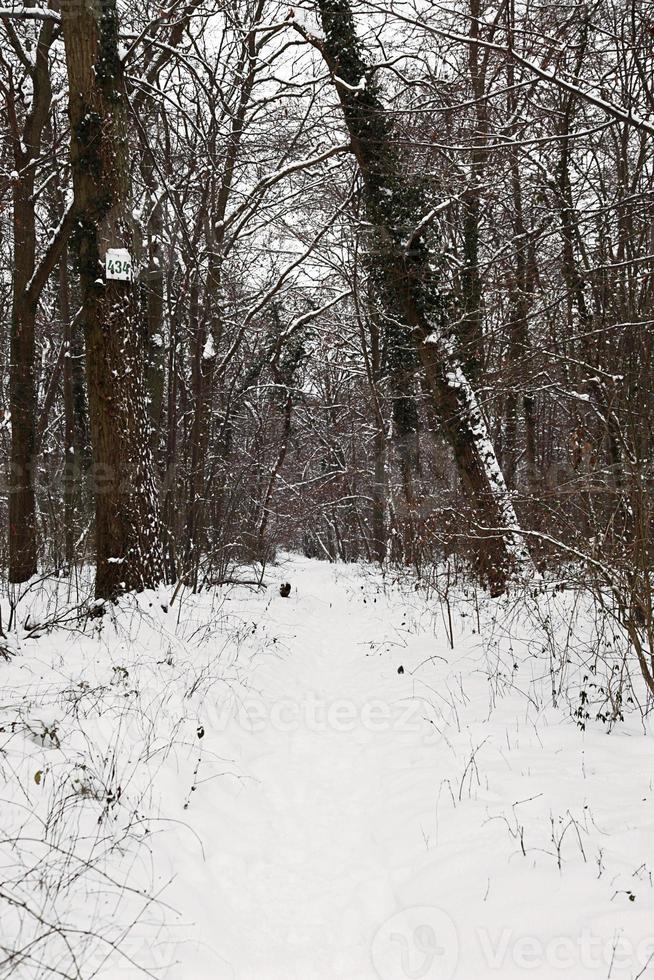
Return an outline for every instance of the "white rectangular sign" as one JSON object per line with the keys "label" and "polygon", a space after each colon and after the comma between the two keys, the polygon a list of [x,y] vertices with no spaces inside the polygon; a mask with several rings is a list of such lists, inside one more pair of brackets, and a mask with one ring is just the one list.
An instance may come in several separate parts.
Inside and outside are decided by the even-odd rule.
{"label": "white rectangular sign", "polygon": [[105,258],[105,276],[107,280],[111,280],[132,281],[133,276],[132,259],[127,249],[121,248],[113,248],[107,250]]}

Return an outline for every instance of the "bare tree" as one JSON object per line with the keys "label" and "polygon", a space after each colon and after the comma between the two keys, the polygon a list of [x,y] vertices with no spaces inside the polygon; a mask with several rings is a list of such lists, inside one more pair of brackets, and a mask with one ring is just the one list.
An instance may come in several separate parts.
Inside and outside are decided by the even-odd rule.
{"label": "bare tree", "polygon": [[417,179],[409,180],[403,171],[394,138],[392,122],[381,104],[378,89],[364,62],[349,5],[344,1],[318,0],[326,40],[316,42],[329,65],[362,177],[369,218],[377,232],[376,253],[373,260],[374,275],[388,316],[400,314],[415,344],[462,480],[488,534],[482,566],[495,591],[503,589],[510,570],[527,571],[531,566],[529,551],[520,532],[513,506],[490,440],[484,414],[455,349],[456,343],[448,324],[444,298],[438,286],[438,270],[428,234],[434,213]]}

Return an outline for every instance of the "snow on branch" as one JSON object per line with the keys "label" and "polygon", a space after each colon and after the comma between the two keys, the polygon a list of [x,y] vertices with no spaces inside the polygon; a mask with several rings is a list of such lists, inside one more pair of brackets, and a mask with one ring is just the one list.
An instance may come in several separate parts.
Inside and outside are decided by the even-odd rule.
{"label": "snow on branch", "polygon": [[0,17],[24,20],[40,20],[44,21],[49,20],[60,21],[60,15],[51,9],[38,7],[17,7],[15,8],[0,8]]}
{"label": "snow on branch", "polygon": [[319,164],[334,156],[350,151],[350,142],[335,145],[320,153],[294,161],[279,169],[264,176],[254,185],[246,201],[233,211],[224,223],[225,227],[229,227],[241,213],[247,210],[253,197],[264,192],[280,181],[295,173]]}
{"label": "snow on branch", "polygon": [[[580,99],[603,110],[614,119],[654,135],[654,122],[651,122],[627,108],[596,95],[577,80],[571,81],[555,71],[545,68],[521,54],[513,47],[436,27],[425,22],[424,18],[410,16],[395,10],[395,15],[398,19],[414,26],[418,26],[434,36],[466,45],[472,45],[497,52],[511,59],[541,79],[575,95]],[[379,4],[373,4],[373,8],[379,10],[383,9]]]}

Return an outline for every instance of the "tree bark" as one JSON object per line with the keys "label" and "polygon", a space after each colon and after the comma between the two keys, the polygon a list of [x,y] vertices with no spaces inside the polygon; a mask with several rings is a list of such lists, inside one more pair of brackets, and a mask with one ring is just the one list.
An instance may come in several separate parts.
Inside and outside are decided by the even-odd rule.
{"label": "tree bark", "polygon": [[75,242],[79,265],[86,359],[93,465],[93,488],[95,500],[96,597],[112,598],[123,591],[155,586],[163,577],[161,530],[151,448],[146,394],[144,333],[139,326],[138,299],[134,282],[105,280],[103,265],[108,247],[127,248],[131,253],[129,148],[126,103],[122,66],[118,53],[118,21],[115,0],[98,0],[94,3],[62,4],[62,22],[70,96],[71,154],[77,221]]}

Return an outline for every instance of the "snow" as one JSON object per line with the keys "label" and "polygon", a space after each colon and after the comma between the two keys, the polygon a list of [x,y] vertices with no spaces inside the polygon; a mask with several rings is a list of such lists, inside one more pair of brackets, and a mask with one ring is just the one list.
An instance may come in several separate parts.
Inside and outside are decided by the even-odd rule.
{"label": "snow", "polygon": [[367,82],[367,80],[364,75],[355,86],[351,85],[335,73],[334,80],[337,85],[351,92],[358,92],[365,91]]}
{"label": "snow", "polygon": [[204,346],[202,356],[203,360],[210,360],[214,358],[216,354],[213,336],[212,334],[208,334]]}
{"label": "snow", "polygon": [[[137,962],[168,980],[375,980],[423,977],[435,980],[634,978],[654,954],[651,730],[635,711],[611,732],[591,719],[583,733],[570,715],[576,697],[575,658],[587,661],[592,629],[589,611],[574,597],[542,591],[535,603],[485,599],[463,584],[442,595],[417,590],[409,577],[285,556],[266,572],[267,590],[225,587],[202,594],[128,596],[106,617],[31,637],[25,625],[12,637],[8,661],[0,657],[0,772],[4,778],[0,851],[0,946],[29,943],[39,922],[7,907],[7,892],[30,902],[48,922],[58,918],[106,937],[103,944],[75,934],[70,941],[86,976],[137,978]],[[61,582],[47,599],[26,597],[19,619],[22,624],[65,613]],[[43,941],[40,955],[48,965],[70,966],[66,945],[54,936]],[[11,978],[41,976],[25,962]],[[287,600],[277,590],[284,580],[293,586]]]}
{"label": "snow", "polygon": [[432,331],[425,339],[425,344],[433,344],[438,347],[445,362],[449,367],[445,375],[448,386],[456,392],[461,408],[462,423],[469,433],[475,448],[477,457],[484,472],[488,489],[494,500],[503,526],[497,530],[503,531],[504,545],[519,575],[524,578],[537,578],[537,573],[518,521],[516,513],[476,394],[464,372],[456,354],[452,339],[442,335],[437,331]]}
{"label": "snow", "polygon": [[20,19],[49,20],[60,21],[60,14],[48,8],[23,6],[18,8],[0,8],[0,17],[15,18]]}

